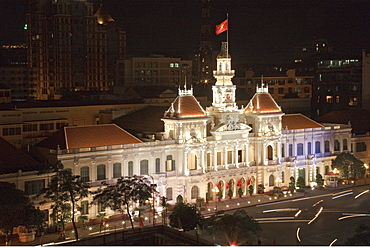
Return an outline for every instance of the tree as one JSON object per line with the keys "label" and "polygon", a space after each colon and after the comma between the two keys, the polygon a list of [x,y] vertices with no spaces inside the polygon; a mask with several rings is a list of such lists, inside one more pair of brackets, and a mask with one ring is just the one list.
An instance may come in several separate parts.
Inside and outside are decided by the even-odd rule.
{"label": "tree", "polygon": [[292,175],[290,178],[289,187],[288,187],[290,191],[294,191],[295,189],[295,179]]}
{"label": "tree", "polygon": [[202,214],[197,210],[196,206],[190,204],[186,204],[182,202],[176,204],[172,212],[169,217],[170,222],[170,226],[177,228],[185,230],[184,231],[196,229],[194,228],[200,223],[203,218]]}
{"label": "tree", "polygon": [[347,239],[345,243],[345,245],[352,246],[370,246],[370,227],[362,223],[356,228],[355,232],[356,232],[354,236]]}
{"label": "tree", "polygon": [[323,179],[321,174],[317,173],[316,176],[316,182],[319,188],[321,188],[323,185],[324,179]]}
{"label": "tree", "polygon": [[65,224],[71,219],[74,228],[76,241],[79,239],[77,227],[75,221],[74,213],[78,208],[78,202],[89,195],[89,187],[90,187],[88,183],[81,182],[80,176],[72,175],[71,169],[65,169],[62,163],[58,161],[55,165],[51,167],[50,171],[54,173],[47,187],[42,190],[36,197],[43,196],[45,200],[40,202],[40,204],[44,204],[49,201],[53,202],[51,206],[52,212],[51,217],[58,223],[62,225],[63,233],[65,230]]}
{"label": "tree", "polygon": [[[0,221],[0,229],[6,236],[6,243],[10,245],[11,243],[11,237],[13,233],[13,228],[22,225],[24,225],[28,227],[33,226],[37,227],[37,226],[41,225],[44,220],[44,214],[40,210],[35,208],[32,204],[30,198],[24,195],[24,192],[16,188],[15,184],[11,183],[4,182],[0,182],[0,210],[1,214]],[[42,217],[39,216],[42,215]]]}
{"label": "tree", "polygon": [[227,240],[229,245],[252,245],[255,241],[261,235],[262,229],[257,221],[250,217],[244,209],[240,209],[231,214],[226,214],[222,211],[220,211],[210,217],[206,219],[202,222],[203,226],[208,232],[209,234],[218,235],[223,235]]}
{"label": "tree", "polygon": [[305,181],[303,177],[301,176],[299,176],[297,180],[297,187],[299,187],[299,189],[303,189],[305,186]]}
{"label": "tree", "polygon": [[332,161],[332,169],[333,169],[337,168],[340,172],[341,176],[347,179],[348,183],[349,178],[351,177],[355,180],[360,175],[366,174],[365,173],[366,169],[364,167],[364,162],[356,158],[356,157],[349,153],[341,153],[333,160]]}
{"label": "tree", "polygon": [[120,211],[122,213],[126,210],[129,217],[132,228],[134,228],[132,216],[130,211],[130,206],[138,202],[138,206],[145,206],[148,199],[153,197],[157,192],[154,185],[153,187],[149,181],[146,177],[138,176],[134,175],[133,177],[121,177],[115,184],[109,185],[102,189],[98,189],[94,196],[93,201],[95,203],[102,203],[103,207],[108,207],[114,210]]}

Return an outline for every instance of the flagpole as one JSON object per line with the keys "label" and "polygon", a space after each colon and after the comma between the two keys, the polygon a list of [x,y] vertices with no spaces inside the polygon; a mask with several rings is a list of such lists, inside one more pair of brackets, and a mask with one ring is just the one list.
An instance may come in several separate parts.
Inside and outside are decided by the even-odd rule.
{"label": "flagpole", "polygon": [[[229,48],[228,39],[229,35],[228,32],[229,28],[228,27],[226,31],[227,33],[227,57],[228,59]],[[229,20],[228,14],[227,12],[227,20],[229,21],[228,18]],[[229,22],[228,24],[229,27]]]}

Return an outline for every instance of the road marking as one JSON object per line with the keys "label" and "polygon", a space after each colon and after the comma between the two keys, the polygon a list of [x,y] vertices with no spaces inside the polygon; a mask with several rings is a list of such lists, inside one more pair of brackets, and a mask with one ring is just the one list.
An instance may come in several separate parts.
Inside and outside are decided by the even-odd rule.
{"label": "road marking", "polygon": [[275,220],[263,221],[259,221],[257,222],[262,224],[263,223],[284,223],[299,222],[307,222],[310,220],[299,220],[295,219],[293,220],[277,220],[273,221]]}

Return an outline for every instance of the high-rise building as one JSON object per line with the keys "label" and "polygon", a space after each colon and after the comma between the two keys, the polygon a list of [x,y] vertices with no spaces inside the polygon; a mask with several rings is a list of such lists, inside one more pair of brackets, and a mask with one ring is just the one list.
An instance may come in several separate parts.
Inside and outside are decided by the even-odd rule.
{"label": "high-rise building", "polygon": [[113,84],[114,78],[114,65],[116,60],[122,58],[126,47],[126,35],[108,13],[102,3],[95,13],[93,3],[83,0],[31,0],[27,17],[28,29],[28,42],[29,46],[28,57],[29,67],[37,69],[37,99],[59,99],[65,92],[74,91],[108,91]]}
{"label": "high-rise building", "polygon": [[333,111],[344,110],[356,108],[361,108],[362,88],[362,76],[361,59],[355,58],[350,59],[338,59],[322,60],[318,62],[318,66],[312,87],[312,98],[311,105],[312,117],[317,117]]}
{"label": "high-rise building", "polygon": [[195,78],[197,82],[202,83],[209,83],[214,82],[212,71],[214,68],[214,54],[212,46],[212,36],[210,16],[210,0],[201,0],[202,4],[201,21],[201,28],[199,48],[197,55],[196,53],[194,68],[196,70],[195,74],[196,74]]}
{"label": "high-rise building", "polygon": [[312,40],[308,40],[304,42],[299,43],[298,45],[294,47],[294,61],[297,62],[308,62],[320,59],[324,59],[325,58],[332,53],[332,47],[329,45],[327,40],[323,38],[318,38],[314,37]]}

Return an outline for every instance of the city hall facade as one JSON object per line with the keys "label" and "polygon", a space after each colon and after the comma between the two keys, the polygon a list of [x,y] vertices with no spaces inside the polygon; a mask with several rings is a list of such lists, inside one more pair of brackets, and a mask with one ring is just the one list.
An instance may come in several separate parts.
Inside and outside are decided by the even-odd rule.
{"label": "city hall facade", "polygon": [[[61,161],[65,168],[69,168],[84,181],[91,183],[91,190],[116,182],[121,176],[143,175],[148,177],[151,182],[157,185],[158,196],[155,200],[156,207],[160,208],[160,197],[165,196],[170,204],[175,204],[178,196],[182,196],[185,201],[194,203],[198,197],[216,201],[216,191],[220,191],[219,195],[223,198],[229,198],[229,190],[235,198],[240,187],[244,195],[248,194],[249,185],[253,186],[254,194],[261,183],[267,192],[275,186],[288,186],[291,177],[303,177],[307,186],[316,180],[317,173],[323,175],[331,171],[331,161],[338,153],[351,151],[351,125],[336,125],[324,126],[300,114],[284,114],[268,92],[268,87],[262,80],[255,94],[246,106],[237,106],[235,99],[236,86],[231,82],[235,72],[231,69],[231,58],[228,53],[227,42],[224,42],[220,53],[217,58],[217,68],[214,72],[216,83],[212,86],[213,94],[212,105],[204,109],[193,95],[192,87],[185,85],[179,89],[178,96],[163,115],[164,131],[154,136],[152,141],[146,143],[114,124],[65,127],[37,145],[40,151],[52,162]],[[117,213],[91,204],[91,196],[81,203],[83,209],[82,213],[94,218],[103,209],[110,215]],[[42,178],[34,176],[35,181]]]}

